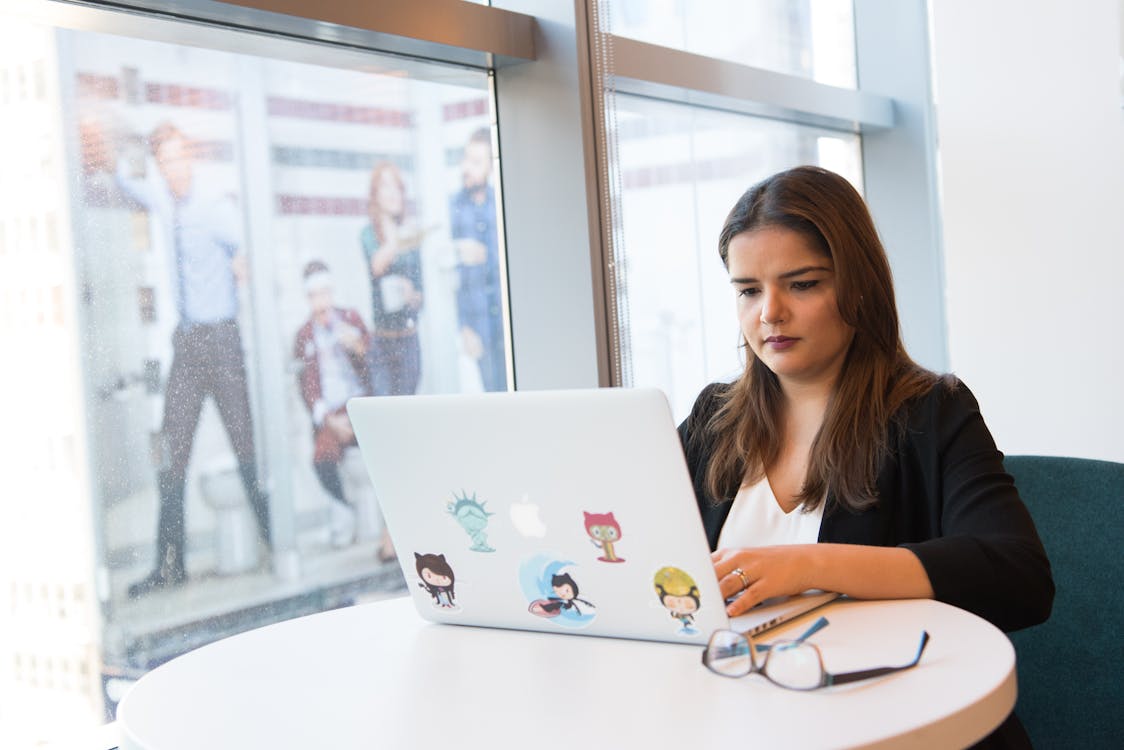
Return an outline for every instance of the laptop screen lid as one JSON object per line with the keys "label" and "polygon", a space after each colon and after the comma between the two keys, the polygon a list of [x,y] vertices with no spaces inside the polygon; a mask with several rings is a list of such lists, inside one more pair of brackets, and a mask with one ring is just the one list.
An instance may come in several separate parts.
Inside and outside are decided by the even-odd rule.
{"label": "laptop screen lid", "polygon": [[608,389],[355,398],[347,409],[414,602],[421,616],[438,622],[703,644],[713,630],[729,626],[676,430],[665,395],[657,389]]}

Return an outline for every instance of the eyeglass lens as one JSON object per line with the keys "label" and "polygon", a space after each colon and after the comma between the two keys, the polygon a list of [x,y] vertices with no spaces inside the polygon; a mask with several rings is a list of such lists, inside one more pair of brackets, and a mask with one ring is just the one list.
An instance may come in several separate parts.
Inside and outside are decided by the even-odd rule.
{"label": "eyeglass lens", "polygon": [[743,635],[732,631],[718,631],[712,637],[707,647],[704,660],[706,664],[712,671],[727,676],[745,676],[754,670],[754,664],[749,642]]}
{"label": "eyeglass lens", "polygon": [[822,684],[824,675],[820,654],[814,646],[799,642],[781,642],[774,644],[767,657],[762,671],[770,681],[787,688],[799,690],[808,690],[818,687]]}
{"label": "eyeglass lens", "polygon": [[[806,690],[821,686],[823,679],[823,668],[819,653],[814,646],[797,641],[780,641],[773,643],[760,670],[770,681],[789,689]],[[725,676],[738,677],[747,675],[757,669],[752,653],[749,639],[735,631],[718,631],[713,636],[706,650],[704,661],[711,670]]]}

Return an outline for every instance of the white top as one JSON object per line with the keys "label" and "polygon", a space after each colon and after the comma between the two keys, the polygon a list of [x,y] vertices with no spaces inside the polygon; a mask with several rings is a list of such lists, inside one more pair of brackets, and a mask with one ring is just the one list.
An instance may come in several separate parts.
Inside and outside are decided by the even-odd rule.
{"label": "white top", "polygon": [[802,504],[787,514],[782,510],[772,490],[767,478],[763,476],[756,484],[740,487],[721,532],[718,542],[718,548],[747,548],[776,545],[799,544],[812,544],[817,542],[825,503],[821,502],[815,510],[805,513]]}
{"label": "white top", "polygon": [[325,402],[327,411],[332,412],[344,406],[350,398],[364,394],[365,386],[361,382],[349,355],[343,343],[342,335],[349,332],[358,338],[360,333],[351,326],[334,309],[329,311],[329,321],[326,327],[314,321],[313,328],[313,337],[318,359],[321,390],[321,399]]}
{"label": "white top", "polygon": [[1016,695],[1015,653],[1004,634],[981,618],[934,600],[837,601],[773,630],[767,638],[796,636],[822,613],[831,623],[809,639],[821,649],[827,670],[837,672],[900,664],[914,657],[922,629],[932,637],[918,667],[884,678],[801,693],[776,687],[757,674],[734,680],[707,672],[697,646],[423,623],[407,597],[393,601],[340,609],[268,626],[213,643],[166,663],[142,677],[124,698],[117,711],[121,750],[257,749],[281,750],[401,748],[405,750],[493,750],[500,748],[572,749],[590,738],[607,738],[609,747],[698,748],[776,747],[789,748],[870,748],[967,747],[991,732],[1013,709]]}

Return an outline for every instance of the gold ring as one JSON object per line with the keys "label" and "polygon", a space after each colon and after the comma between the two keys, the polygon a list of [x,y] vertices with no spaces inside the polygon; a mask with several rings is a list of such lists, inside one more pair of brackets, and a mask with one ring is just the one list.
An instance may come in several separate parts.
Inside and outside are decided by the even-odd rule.
{"label": "gold ring", "polygon": [[740,568],[735,568],[731,573],[738,576],[742,583],[742,588],[744,589],[749,588],[750,582],[744,571]]}

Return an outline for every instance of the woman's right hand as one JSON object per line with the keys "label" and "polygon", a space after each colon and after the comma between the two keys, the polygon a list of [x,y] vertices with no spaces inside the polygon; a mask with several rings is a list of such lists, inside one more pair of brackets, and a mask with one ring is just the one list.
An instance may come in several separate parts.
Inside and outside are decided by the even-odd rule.
{"label": "woman's right hand", "polygon": [[816,550],[817,545],[783,545],[742,549],[724,548],[713,552],[711,556],[723,597],[727,599],[738,595],[727,607],[728,616],[736,616],[742,614],[766,599],[780,596],[797,594],[814,586],[810,576],[812,568],[811,556]]}

